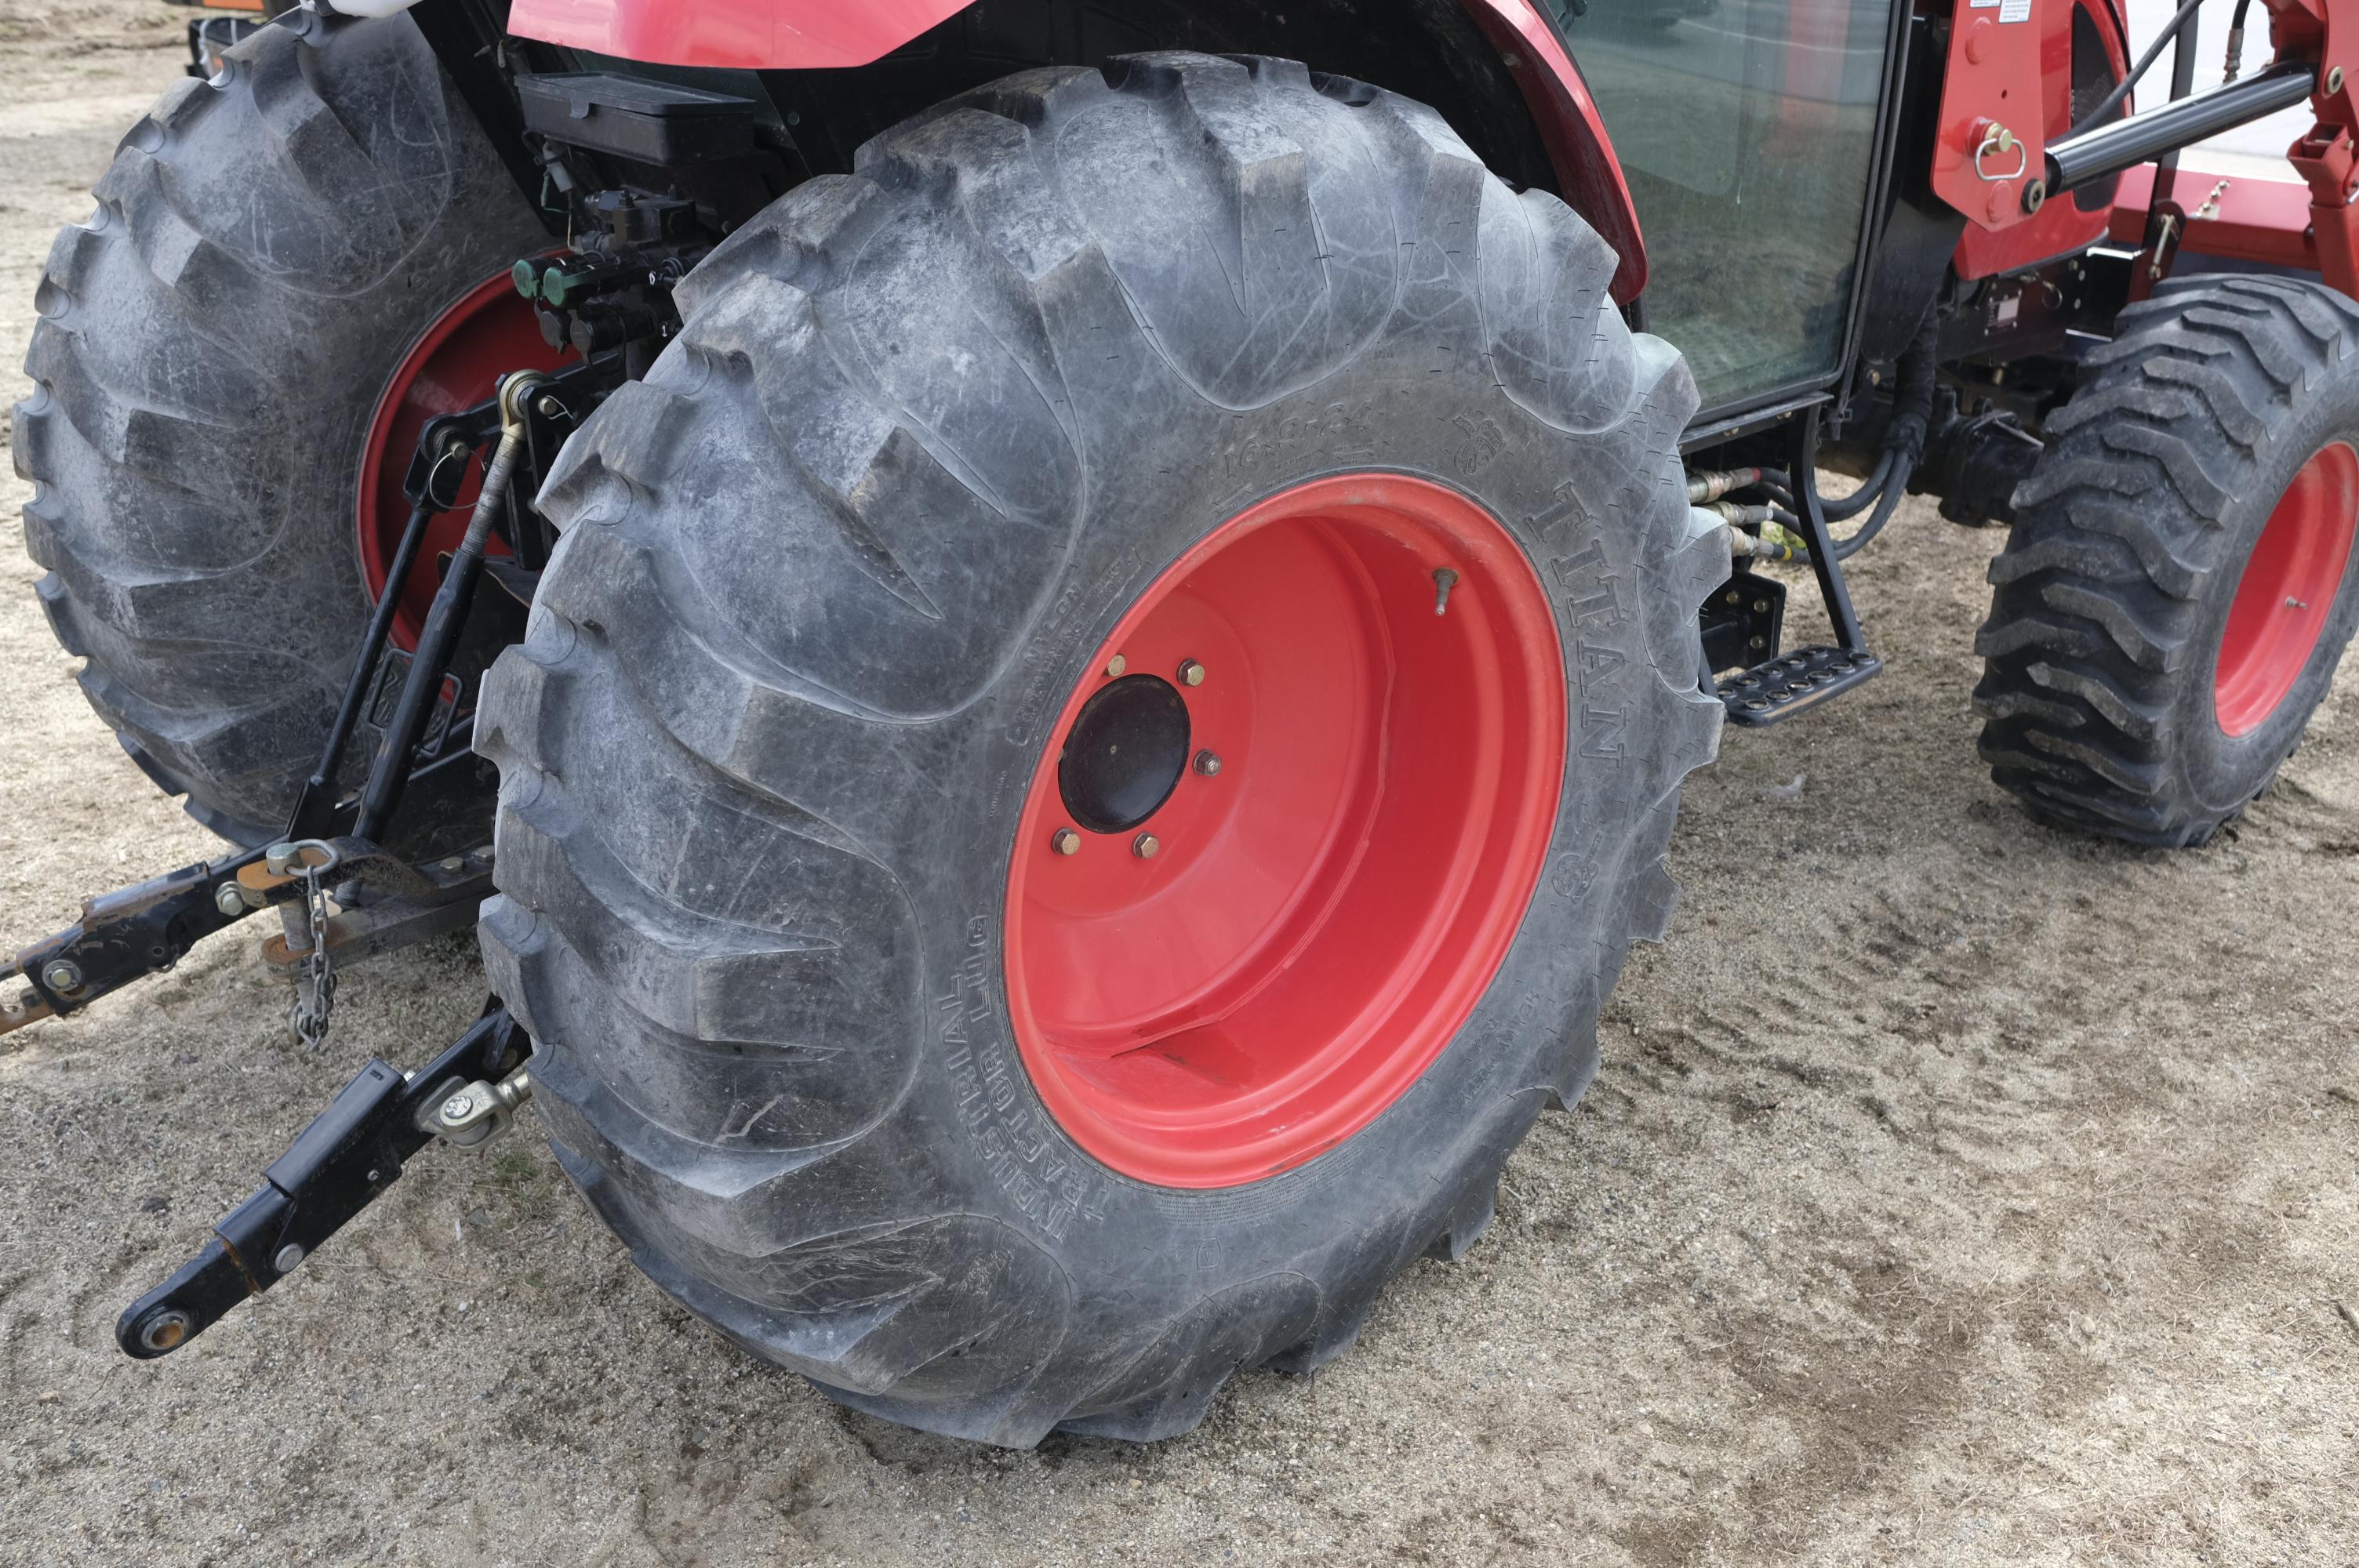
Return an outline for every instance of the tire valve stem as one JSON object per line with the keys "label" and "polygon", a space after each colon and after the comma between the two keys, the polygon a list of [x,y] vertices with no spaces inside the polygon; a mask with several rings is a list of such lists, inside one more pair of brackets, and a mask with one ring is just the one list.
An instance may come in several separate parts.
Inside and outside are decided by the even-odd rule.
{"label": "tire valve stem", "polygon": [[2299,599],[2288,596],[2285,601],[2287,608],[2300,611],[2306,611],[2309,607],[2307,603]]}
{"label": "tire valve stem", "polygon": [[1437,590],[1435,607],[1435,615],[1440,616],[1445,614],[1451,591],[1460,579],[1459,574],[1451,568],[1443,568],[1433,570],[1432,577]]}

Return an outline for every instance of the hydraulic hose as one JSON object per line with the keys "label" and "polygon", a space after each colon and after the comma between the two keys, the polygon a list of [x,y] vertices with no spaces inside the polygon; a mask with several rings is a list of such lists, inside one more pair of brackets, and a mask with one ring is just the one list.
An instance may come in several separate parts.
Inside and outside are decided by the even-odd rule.
{"label": "hydraulic hose", "polygon": [[[2076,134],[2104,122],[2129,94],[2135,85],[2154,64],[2166,46],[2174,42],[2197,12],[2203,0],[2186,0],[2123,79],[2090,113],[2074,122],[2067,135]],[[2241,5],[2237,14],[2240,24],[2243,12]]]}
{"label": "hydraulic hose", "polygon": [[2250,0],[2236,0],[2226,38],[2223,81],[2223,84],[2236,80],[2240,72],[2245,27]]}
{"label": "hydraulic hose", "polygon": [[1889,479],[1894,460],[1894,452],[1887,447],[1879,456],[1878,460],[1863,484],[1848,495],[1833,500],[1821,499],[1821,514],[1829,522],[1843,521],[1855,515],[1879,500]]}
{"label": "hydraulic hose", "polygon": [[[1884,457],[1878,460],[1883,475],[1875,505],[1866,523],[1847,537],[1833,542],[1833,553],[1838,562],[1854,557],[1879,534],[1896,513],[1927,442],[1935,394],[1939,321],[1935,312],[1928,310],[1916,341],[1897,364],[1894,415],[1886,428]],[[1821,514],[1833,520],[1832,509],[1821,505]]]}

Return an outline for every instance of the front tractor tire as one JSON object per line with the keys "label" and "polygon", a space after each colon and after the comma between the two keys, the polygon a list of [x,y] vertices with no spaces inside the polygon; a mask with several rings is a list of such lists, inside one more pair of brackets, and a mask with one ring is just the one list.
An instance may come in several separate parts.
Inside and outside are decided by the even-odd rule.
{"label": "front tractor tire", "polygon": [[1994,607],[1976,643],[1987,665],[1974,700],[1985,721],[1980,747],[1997,781],[2049,822],[2145,844],[2176,848],[2207,841],[2267,788],[2300,740],[2359,622],[2359,306],[2325,287],[2284,278],[2204,278],[2177,282],[2122,314],[2117,339],[2088,357],[2093,374],[2048,424],[2049,446],[2017,495],[2017,525],[1990,569]]}
{"label": "front tractor tire", "polygon": [[[364,557],[390,512],[406,520],[398,480],[422,416],[483,397],[518,341],[543,355],[529,312],[476,287],[549,242],[416,27],[405,16],[360,23],[299,12],[238,44],[212,81],[183,81],[130,131],[96,189],[93,213],[58,235],[36,298],[38,315],[25,367],[35,389],[15,410],[14,462],[35,487],[23,513],[27,550],[46,571],[37,589],[90,702],[150,777],[222,836],[250,845],[277,835],[327,732],[371,605]],[[489,816],[489,781],[449,809],[473,822],[408,820],[404,846],[423,854],[480,841]],[[432,409],[403,404],[412,384]]]}
{"label": "front tractor tire", "polygon": [[1546,1104],[1574,1100],[1596,1070],[1596,1017],[1634,940],[1659,935],[1674,899],[1663,860],[1682,777],[1714,753],[1721,708],[1696,688],[1696,607],[1728,570],[1726,535],[1688,510],[1675,447],[1696,395],[1675,352],[1628,330],[1604,292],[1615,256],[1555,198],[1511,192],[1420,104],[1287,62],[1170,54],[1024,74],[960,98],[866,146],[855,174],[807,183],[727,240],[679,289],[683,334],[568,442],[539,503],[563,531],[523,640],[492,672],[477,742],[501,764],[497,885],[480,928],[493,986],[529,1027],[559,1160],[650,1277],[737,1343],[860,1410],[941,1433],[1023,1446],[1056,1429],[1147,1440],[1188,1430],[1237,1368],[1311,1368],[1350,1346],[1381,1286],[1428,1251],[1455,1258],[1488,1223],[1501,1166]]}

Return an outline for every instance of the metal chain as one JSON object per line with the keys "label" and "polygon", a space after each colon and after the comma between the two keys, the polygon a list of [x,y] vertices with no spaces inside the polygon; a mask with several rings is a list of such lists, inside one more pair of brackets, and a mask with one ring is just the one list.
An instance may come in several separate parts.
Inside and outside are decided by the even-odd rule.
{"label": "metal chain", "polygon": [[297,1035],[309,1046],[317,1049],[323,1042],[328,1032],[335,989],[335,979],[328,948],[329,936],[327,898],[321,881],[324,867],[306,867],[301,871],[311,937],[311,949],[304,960],[298,982],[297,998],[290,1013],[290,1022]]}

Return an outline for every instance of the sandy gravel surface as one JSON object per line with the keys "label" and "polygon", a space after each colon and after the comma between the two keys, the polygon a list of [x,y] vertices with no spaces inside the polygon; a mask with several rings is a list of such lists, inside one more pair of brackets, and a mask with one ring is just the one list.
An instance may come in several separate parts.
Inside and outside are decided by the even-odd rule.
{"label": "sandy gravel surface", "polygon": [[[2359,1553],[2359,671],[2351,670],[2277,790],[2226,842],[2182,855],[2100,846],[2032,827],[1973,763],[1970,643],[1996,536],[1956,530],[1914,504],[1857,567],[1857,591],[1892,671],[1811,721],[1731,740],[1692,787],[1673,859],[1688,896],[1667,945],[1640,951],[1609,1011],[1603,1076],[1578,1112],[1548,1118],[1509,1168],[1492,1234],[1462,1265],[1420,1264],[1384,1296],[1357,1350],[1311,1379],[1243,1375],[1196,1434],[1150,1450],[1058,1438],[1026,1454],[929,1440],[851,1414],[722,1344],[642,1281],[527,1135],[483,1158],[432,1157],[289,1282],[166,1363],[133,1365],[110,1342],[114,1314],[178,1263],[367,1053],[411,1063],[473,1011],[482,982],[470,945],[453,940],[347,979],[329,1049],[298,1050],[249,938],[219,938],[146,989],[0,1042],[0,1562],[8,1564],[606,1564],[1348,1563],[2353,1564]],[[25,941],[70,919],[77,895],[202,856],[210,841],[146,784],[85,708],[35,608],[10,480],[0,480],[0,942]],[[115,137],[178,70],[178,17],[147,0],[0,1],[0,401],[14,399],[39,265],[55,225],[81,218]]]}

